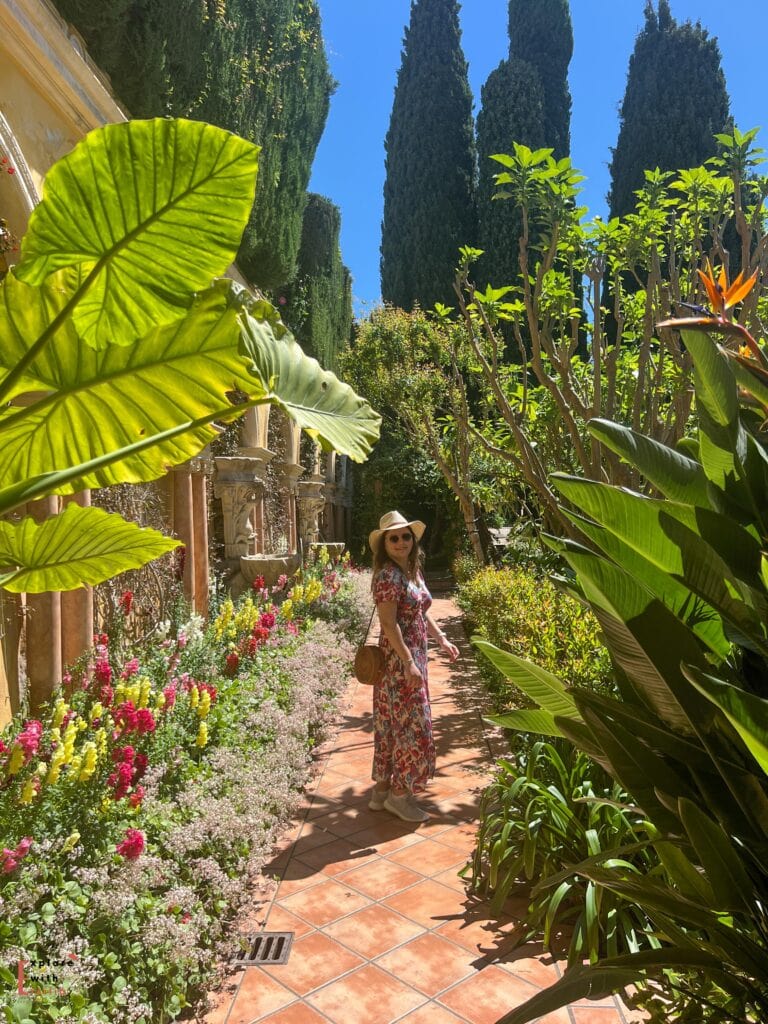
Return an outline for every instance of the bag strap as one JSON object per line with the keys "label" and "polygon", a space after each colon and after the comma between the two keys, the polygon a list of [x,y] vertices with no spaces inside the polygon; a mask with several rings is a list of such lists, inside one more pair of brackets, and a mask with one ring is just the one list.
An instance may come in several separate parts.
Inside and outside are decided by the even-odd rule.
{"label": "bag strap", "polygon": [[365,644],[368,638],[374,617],[376,614],[377,608],[375,602],[374,605],[369,622],[363,637],[363,644]]}

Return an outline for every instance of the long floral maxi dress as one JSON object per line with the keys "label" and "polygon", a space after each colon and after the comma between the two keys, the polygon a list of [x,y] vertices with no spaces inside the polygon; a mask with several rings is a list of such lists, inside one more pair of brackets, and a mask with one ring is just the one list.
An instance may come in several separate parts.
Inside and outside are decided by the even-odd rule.
{"label": "long floral maxi dress", "polygon": [[373,779],[381,783],[390,780],[393,788],[413,792],[423,790],[435,769],[435,752],[427,677],[427,627],[425,615],[432,601],[421,574],[413,582],[395,565],[389,562],[376,576],[373,587],[373,596],[377,605],[383,602],[395,602],[397,606],[396,618],[404,640],[421,674],[421,680],[406,674],[403,663],[382,631],[379,643],[384,653],[385,665],[382,680],[374,686],[374,742]]}

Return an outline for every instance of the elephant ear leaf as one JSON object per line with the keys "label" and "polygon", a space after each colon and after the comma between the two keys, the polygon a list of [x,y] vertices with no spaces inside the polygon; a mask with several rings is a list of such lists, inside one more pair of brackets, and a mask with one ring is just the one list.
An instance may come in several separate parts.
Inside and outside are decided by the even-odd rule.
{"label": "elephant ear leaf", "polygon": [[357,462],[365,461],[379,435],[381,417],[371,406],[331,372],[322,370],[317,361],[306,355],[292,336],[286,332],[278,337],[269,321],[254,316],[254,309],[250,307],[241,312],[241,348],[250,364],[250,373],[260,381],[268,400],[277,405],[308,434],[318,440],[325,450],[335,450]]}
{"label": "elephant ear leaf", "polygon": [[28,516],[19,523],[0,522],[0,565],[10,567],[0,577],[0,586],[10,591],[32,593],[72,590],[86,584],[93,585],[125,571],[137,568],[179,546],[179,541],[164,536],[157,531],[126,522],[121,516],[93,507],[83,507],[69,502],[63,513],[38,523]]}
{"label": "elephant ear leaf", "polygon": [[91,133],[51,169],[46,178],[43,199],[32,214],[16,270],[18,279],[39,286],[52,272],[75,267],[72,319],[78,335],[95,348],[112,343],[127,345],[153,327],[172,321],[187,308],[193,293],[225,273],[234,258],[253,203],[258,162],[258,147],[221,129],[200,122],[164,119],[109,124]]}

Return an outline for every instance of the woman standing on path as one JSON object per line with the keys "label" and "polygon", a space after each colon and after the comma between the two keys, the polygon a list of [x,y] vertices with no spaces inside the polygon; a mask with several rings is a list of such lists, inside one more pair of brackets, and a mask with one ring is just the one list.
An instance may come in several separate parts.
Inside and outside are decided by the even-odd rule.
{"label": "woman standing on path", "polygon": [[426,528],[422,521],[407,521],[399,512],[391,511],[380,518],[379,528],[369,534],[369,544],[374,554],[372,591],[378,610],[381,627],[380,645],[384,653],[385,665],[381,681],[374,686],[374,756],[372,776],[376,784],[369,803],[370,810],[386,809],[406,821],[422,822],[430,817],[415,801],[414,794],[423,791],[435,770],[435,755],[427,677],[427,639],[429,631],[453,662],[458,656],[458,649],[447,638],[428,611],[432,601],[421,571],[423,555],[418,544]]}

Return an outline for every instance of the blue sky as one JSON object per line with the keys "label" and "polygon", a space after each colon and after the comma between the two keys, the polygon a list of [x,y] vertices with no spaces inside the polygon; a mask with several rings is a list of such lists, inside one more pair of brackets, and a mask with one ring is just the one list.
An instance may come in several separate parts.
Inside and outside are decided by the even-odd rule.
{"label": "blue sky", "polygon": [[[310,189],[331,198],[342,210],[342,256],[352,272],[355,310],[361,316],[379,299],[379,252],[384,172],[384,143],[401,55],[403,32],[409,18],[411,0],[320,0],[324,33],[332,72],[338,83],[325,131],[315,159]],[[593,214],[605,214],[610,148],[617,141],[618,110],[624,91],[629,57],[643,20],[644,0],[570,0],[575,42],[569,77],[573,103],[571,130],[572,161],[587,176],[582,201]],[[768,36],[768,3],[764,0],[671,0],[672,13],[678,21],[697,20],[719,40],[733,114],[741,130],[765,125],[760,142],[768,149],[768,107],[763,66],[765,41]],[[476,110],[483,81],[507,54],[507,0],[464,0],[461,12],[463,43]]]}

